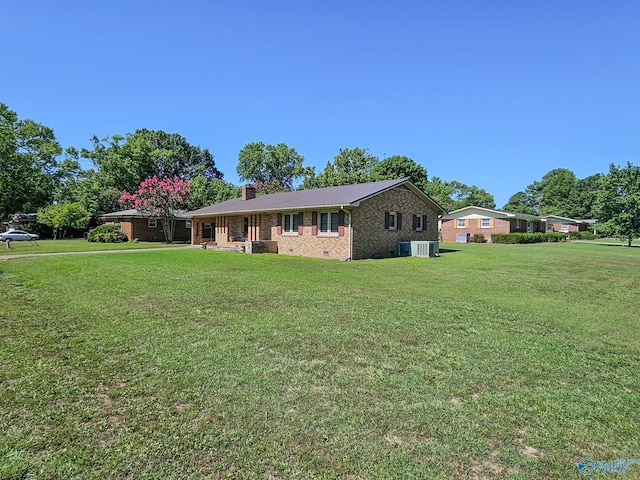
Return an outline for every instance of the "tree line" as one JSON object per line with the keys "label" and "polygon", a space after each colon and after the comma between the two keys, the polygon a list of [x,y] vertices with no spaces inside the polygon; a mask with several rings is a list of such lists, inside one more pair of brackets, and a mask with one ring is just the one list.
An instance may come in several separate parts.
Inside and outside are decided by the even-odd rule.
{"label": "tree line", "polygon": [[[185,209],[195,209],[240,196],[240,187],[225,180],[209,150],[191,145],[182,135],[141,128],[130,134],[91,138],[92,148],[62,147],[56,139],[53,129],[29,119],[23,120],[5,104],[0,103],[0,220],[6,220],[12,213],[41,211],[40,218],[56,231],[61,231],[63,224],[76,226],[96,220],[99,215],[122,210],[124,192],[135,192],[148,178],[179,179],[188,182],[189,191],[182,205]],[[426,168],[409,157],[396,155],[381,159],[364,148],[343,148],[320,170],[304,165],[304,157],[287,144],[270,145],[259,141],[246,144],[239,152],[236,171],[241,181],[253,183],[259,194],[369,182],[406,177],[448,211],[472,205],[488,208],[496,208],[494,196],[478,186],[429,176]],[[572,218],[597,218],[606,220],[613,215],[626,215],[626,230],[640,234],[638,214],[630,211],[632,202],[612,210],[612,199],[620,197],[620,179],[627,178],[627,199],[639,194],[637,167],[630,164],[623,168],[611,165],[609,173],[579,179],[568,169],[555,169],[511,197],[503,210],[544,215],[552,214]],[[92,168],[82,169],[80,159],[90,160]],[[622,223],[619,219],[609,225],[612,233],[621,234],[613,225]]]}

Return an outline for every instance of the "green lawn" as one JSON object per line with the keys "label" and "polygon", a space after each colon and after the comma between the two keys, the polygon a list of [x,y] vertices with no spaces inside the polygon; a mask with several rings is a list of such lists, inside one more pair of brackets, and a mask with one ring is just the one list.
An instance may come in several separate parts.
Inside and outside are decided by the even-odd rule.
{"label": "green lawn", "polygon": [[174,247],[182,245],[180,244],[169,244],[162,242],[137,242],[115,243],[107,243],[89,242],[84,239],[66,239],[62,240],[38,240],[37,242],[17,241],[12,241],[10,244],[11,248],[9,250],[4,242],[0,242],[0,256],[7,255],[41,254],[46,253],[71,252],[140,249]]}
{"label": "green lawn", "polygon": [[[582,457],[604,460],[640,458],[640,438],[637,424],[640,408],[640,333],[638,329],[640,278],[640,249],[572,243],[529,245],[447,245],[440,259],[401,258],[347,263],[272,255],[248,255],[192,249],[125,254],[20,258],[1,262],[0,411],[0,478],[96,479],[109,478],[236,478],[240,479],[363,478],[579,478],[576,463]],[[626,477],[640,477],[640,465],[630,465]]]}

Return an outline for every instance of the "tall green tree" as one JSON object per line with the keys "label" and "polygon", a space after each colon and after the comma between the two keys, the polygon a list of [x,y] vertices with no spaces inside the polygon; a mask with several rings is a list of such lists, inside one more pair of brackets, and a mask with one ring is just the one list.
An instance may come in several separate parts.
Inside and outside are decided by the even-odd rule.
{"label": "tall green tree", "polygon": [[455,189],[451,183],[439,177],[436,176],[427,181],[425,192],[428,195],[446,210],[451,211],[456,209],[456,203],[452,197]]}
{"label": "tall green tree", "polygon": [[376,180],[398,179],[407,178],[422,191],[426,190],[428,179],[426,168],[406,156],[395,155],[390,157],[383,159],[372,168],[372,178]]}
{"label": "tall green tree", "polygon": [[39,223],[52,227],[54,239],[59,238],[64,238],[67,228],[86,228],[91,218],[91,214],[79,203],[61,203],[59,204],[53,204],[43,208],[38,211],[37,218]]}
{"label": "tall green tree", "polygon": [[92,137],[93,149],[82,149],[81,156],[91,160],[98,170],[98,179],[105,187],[131,191],[135,190],[144,179],[156,176],[160,178],[169,177],[178,177],[187,180],[199,175],[209,179],[223,177],[222,173],[216,168],[213,156],[209,151],[189,144],[185,138],[177,134],[169,134],[163,131],[155,131],[140,128],[127,136],[114,135],[100,139],[96,136]]}
{"label": "tall green tree", "polygon": [[426,193],[448,211],[452,211],[469,206],[477,206],[485,208],[495,208],[495,201],[493,196],[489,192],[474,185],[468,185],[456,180],[446,181],[438,177],[434,177],[427,182]]}
{"label": "tall green tree", "polygon": [[52,201],[56,182],[57,156],[61,154],[62,149],[56,139],[52,129],[29,119],[19,120],[17,114],[9,109],[4,103],[0,103],[0,219],[5,218],[10,214],[21,212],[34,212]]}
{"label": "tall green tree", "polygon": [[574,200],[574,210],[571,218],[582,219],[591,219],[595,217],[594,210],[594,205],[597,191],[600,189],[602,174],[599,173],[582,179],[578,179],[576,187],[576,194]]}
{"label": "tall green tree", "polygon": [[600,178],[600,188],[597,193],[594,205],[594,211],[599,222],[605,224],[606,228],[616,236],[627,241],[630,247],[633,239],[640,236],[640,166],[634,166],[629,161],[625,167],[610,165],[608,174]]}
{"label": "tall green tree", "polygon": [[267,145],[260,141],[247,144],[239,152],[236,170],[241,180],[262,183],[279,183],[283,190],[291,190],[295,180],[303,176],[307,170],[303,166],[304,157],[293,148],[283,143],[275,145]]}
{"label": "tall green tree", "polygon": [[316,176],[314,171],[309,171],[305,177],[301,188],[318,188],[371,182],[375,180],[373,170],[379,161],[378,157],[370,154],[368,150],[356,147],[354,148],[346,148],[340,149],[338,154],[333,158],[333,162],[328,162],[322,172]]}
{"label": "tall green tree", "polygon": [[535,215],[538,213],[537,212],[533,205],[532,199],[527,193],[523,191],[519,191],[510,197],[507,203],[501,208],[505,211]]}
{"label": "tall green tree", "polygon": [[542,215],[557,215],[572,218],[575,216],[577,203],[577,179],[575,175],[571,170],[561,168],[554,169],[545,174],[538,185],[541,196],[539,206],[539,213]]}
{"label": "tall green tree", "polygon": [[241,196],[241,187],[235,185],[222,179],[208,179],[203,176],[196,176],[191,181],[191,203],[189,208],[193,210],[201,208],[235,198]]}

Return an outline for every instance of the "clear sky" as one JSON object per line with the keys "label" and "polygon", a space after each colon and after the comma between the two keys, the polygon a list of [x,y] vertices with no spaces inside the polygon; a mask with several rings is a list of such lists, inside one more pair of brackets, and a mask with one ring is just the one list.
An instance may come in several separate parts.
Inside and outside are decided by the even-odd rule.
{"label": "clear sky", "polygon": [[0,0],[0,100],[20,115],[52,127],[61,146],[90,147],[92,135],[124,134],[143,128],[182,134],[191,144],[209,149],[227,180],[239,183],[235,169],[239,150],[248,142],[285,143],[305,156],[305,164],[320,169],[342,148],[362,147],[379,157],[404,154],[425,166],[430,176],[477,185],[493,194],[500,208],[510,196],[555,168],[570,168],[580,178],[608,170],[608,164],[640,163],[640,2],[636,0],[515,0],[316,1],[252,0],[242,1]]}

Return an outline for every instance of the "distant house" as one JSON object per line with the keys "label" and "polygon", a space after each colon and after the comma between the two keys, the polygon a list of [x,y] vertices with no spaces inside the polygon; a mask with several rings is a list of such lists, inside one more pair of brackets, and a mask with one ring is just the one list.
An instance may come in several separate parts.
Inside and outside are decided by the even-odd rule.
{"label": "distant house", "polygon": [[580,220],[552,215],[546,215],[543,219],[546,223],[548,232],[549,231],[567,233],[588,230],[592,221],[588,220]]}
{"label": "distant house", "polygon": [[26,225],[37,222],[37,213],[31,213],[27,214],[23,213],[10,214],[7,221],[3,222],[4,228],[5,230],[14,229],[24,229]]}
{"label": "distant house", "polygon": [[192,243],[225,248],[243,248],[262,249],[283,254],[336,259],[357,259],[397,255],[398,242],[424,240],[436,241],[438,237],[438,218],[445,210],[406,179],[401,179],[256,196],[256,190],[249,186],[243,187],[241,197],[190,212],[193,222]]}
{"label": "distant house", "polygon": [[[136,239],[149,242],[165,240],[162,223],[162,219],[145,217],[135,209],[130,209],[101,215],[100,218],[105,224],[111,224],[118,225],[121,230],[125,233],[130,240]],[[191,221],[185,212],[178,212],[174,236],[174,241],[191,241]]]}
{"label": "distant house", "polygon": [[486,241],[491,242],[491,234],[505,234],[517,232],[544,232],[546,228],[542,218],[538,216],[492,209],[474,206],[469,206],[450,212],[442,217],[441,230],[441,238],[443,242],[452,242],[465,243],[471,240],[475,234],[483,234]]}

